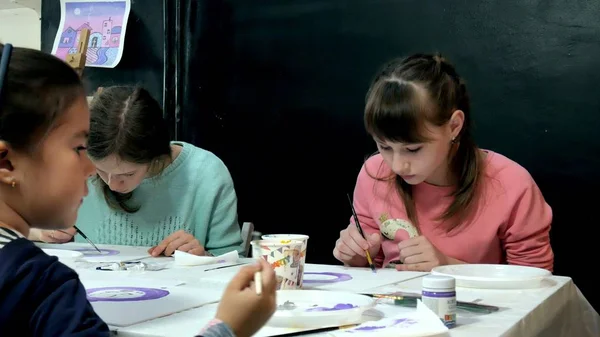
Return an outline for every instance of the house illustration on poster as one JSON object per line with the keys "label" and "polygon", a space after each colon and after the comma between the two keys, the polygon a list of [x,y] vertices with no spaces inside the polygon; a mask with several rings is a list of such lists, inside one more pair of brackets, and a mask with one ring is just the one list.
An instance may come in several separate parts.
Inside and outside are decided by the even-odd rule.
{"label": "house illustration on poster", "polygon": [[97,0],[91,1],[69,0],[61,0],[61,25],[54,44],[52,54],[64,60],[70,54],[76,53],[80,34],[82,29],[88,29],[90,34],[86,56],[86,67],[113,67],[117,65],[121,58],[124,46],[124,35],[130,8],[130,0],[121,1],[117,0]]}

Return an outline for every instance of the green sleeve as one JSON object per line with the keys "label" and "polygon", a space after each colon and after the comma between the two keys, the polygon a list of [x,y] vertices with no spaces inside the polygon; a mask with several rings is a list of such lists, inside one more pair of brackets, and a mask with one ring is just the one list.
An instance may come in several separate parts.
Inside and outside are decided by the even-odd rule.
{"label": "green sleeve", "polygon": [[[215,188],[215,198],[212,204],[212,213],[209,218],[209,227],[208,225],[205,247],[207,251],[214,255],[220,255],[235,250],[241,253],[241,245],[242,241],[240,227],[238,222],[237,209],[237,198],[232,178],[224,164],[218,171],[218,176],[213,180]],[[200,193],[207,191],[197,191]],[[201,228],[196,229],[201,231]]]}

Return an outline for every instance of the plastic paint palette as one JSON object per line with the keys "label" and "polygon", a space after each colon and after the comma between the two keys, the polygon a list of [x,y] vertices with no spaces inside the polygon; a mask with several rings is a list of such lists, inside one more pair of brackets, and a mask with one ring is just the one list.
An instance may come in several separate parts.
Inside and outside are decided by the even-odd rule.
{"label": "plastic paint palette", "polygon": [[367,310],[372,308],[375,304],[375,300],[371,297],[345,292],[314,290],[280,290],[277,294],[277,310],[271,319],[267,324],[273,327],[296,328],[322,328],[358,324],[362,322],[362,314]]}

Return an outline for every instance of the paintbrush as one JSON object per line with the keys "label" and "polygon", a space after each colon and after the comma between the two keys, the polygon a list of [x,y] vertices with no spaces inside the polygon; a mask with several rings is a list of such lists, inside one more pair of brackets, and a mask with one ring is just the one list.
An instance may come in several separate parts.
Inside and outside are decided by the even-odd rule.
{"label": "paintbrush", "polygon": [[[82,236],[92,247],[100,253],[101,253],[100,249],[81,231],[78,227],[74,226],[74,228],[78,234]],[[58,230],[66,234],[69,234],[61,230]]]}
{"label": "paintbrush", "polygon": [[[389,299],[393,300],[395,305],[409,307],[416,307],[416,300],[421,298],[421,296],[414,294],[363,294],[374,298],[385,299]],[[475,303],[456,301],[457,308],[472,312],[481,313],[490,313],[495,312],[499,310],[499,308],[495,306],[485,305]]]}
{"label": "paintbrush", "polygon": [[[363,238],[366,240],[366,238],[362,229],[360,225],[358,217],[354,208],[353,203],[351,199],[349,194],[347,194],[347,196],[352,212],[356,227]],[[365,251],[368,263],[373,273],[376,273],[376,269],[369,252],[367,248]]]}
{"label": "paintbrush", "polygon": [[246,262],[241,262],[243,263],[238,263],[230,265],[222,266],[215,267],[203,270],[206,271],[204,272],[209,271],[221,269],[233,267],[243,265],[249,264]]}
{"label": "paintbrush", "polygon": [[262,276],[261,271],[257,271],[259,272],[255,272],[254,277],[255,287],[257,296],[262,294]]}

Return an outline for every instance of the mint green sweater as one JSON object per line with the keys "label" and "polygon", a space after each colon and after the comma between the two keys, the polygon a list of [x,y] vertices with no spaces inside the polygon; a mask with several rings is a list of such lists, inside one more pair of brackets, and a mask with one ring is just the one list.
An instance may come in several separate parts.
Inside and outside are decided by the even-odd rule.
{"label": "mint green sweater", "polygon": [[[139,246],[155,246],[172,233],[182,229],[195,236],[208,251],[215,255],[234,250],[240,251],[242,241],[237,216],[237,198],[229,171],[221,160],[213,153],[183,142],[172,142],[183,147],[177,158],[158,176],[146,179],[134,190],[131,202],[142,207],[136,212],[131,214],[109,208],[97,183],[88,182],[89,194],[84,200],[79,212],[76,224],[94,243]],[[75,242],[85,242],[78,234]]]}

